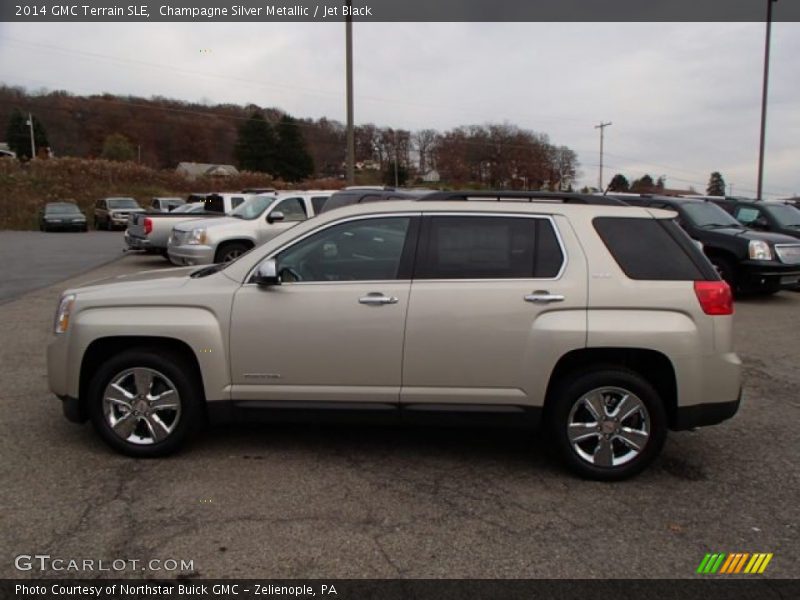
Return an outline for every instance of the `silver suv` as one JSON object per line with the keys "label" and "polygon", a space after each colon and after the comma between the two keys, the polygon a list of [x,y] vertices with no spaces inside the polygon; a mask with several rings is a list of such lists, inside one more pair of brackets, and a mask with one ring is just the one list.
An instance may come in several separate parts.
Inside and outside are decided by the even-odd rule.
{"label": "silver suv", "polygon": [[741,387],[741,363],[732,349],[732,303],[730,290],[705,257],[674,222],[674,213],[568,197],[555,201],[498,201],[403,200],[338,208],[297,225],[228,264],[144,273],[65,292],[60,300],[48,356],[50,386],[72,421],[91,420],[100,436],[116,450],[135,457],[160,456],[176,450],[208,418],[214,421],[278,419],[284,416],[367,415],[382,419],[471,419],[479,425],[502,418],[514,425],[541,425],[566,463],[583,477],[615,480],[638,473],[659,454],[668,430],[720,423],[738,411]]}

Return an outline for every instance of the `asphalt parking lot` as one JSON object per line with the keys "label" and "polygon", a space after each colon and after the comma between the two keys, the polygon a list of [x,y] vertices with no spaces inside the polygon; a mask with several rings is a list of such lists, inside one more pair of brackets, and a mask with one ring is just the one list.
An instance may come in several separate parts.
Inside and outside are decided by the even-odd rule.
{"label": "asphalt parking lot", "polygon": [[[0,306],[0,456],[0,577],[42,577],[42,573],[14,569],[17,554],[45,554],[63,558],[192,560],[193,570],[177,574],[199,577],[440,578],[614,577],[690,578],[706,552],[774,552],[766,577],[795,577],[800,566],[800,476],[797,469],[800,456],[800,372],[797,368],[800,294],[784,292],[768,298],[744,300],[736,305],[736,344],[745,366],[745,403],[736,418],[720,426],[694,432],[672,433],[660,459],[640,477],[614,485],[578,480],[561,468],[549,455],[544,444],[525,432],[346,426],[265,426],[218,428],[204,433],[185,451],[169,459],[136,461],[116,454],[102,444],[89,425],[77,426],[62,418],[60,402],[47,391],[45,353],[59,290],[83,281],[167,265],[163,258],[131,255],[65,281],[31,291]],[[19,279],[3,288],[13,295],[25,292],[27,282]],[[130,571],[125,576],[163,577],[174,573]]]}
{"label": "asphalt parking lot", "polygon": [[2,275],[0,279],[0,304],[29,291],[50,285],[114,260],[120,257],[125,246],[122,232],[89,231],[85,233],[75,232],[48,232],[0,231],[0,254],[3,258]]}

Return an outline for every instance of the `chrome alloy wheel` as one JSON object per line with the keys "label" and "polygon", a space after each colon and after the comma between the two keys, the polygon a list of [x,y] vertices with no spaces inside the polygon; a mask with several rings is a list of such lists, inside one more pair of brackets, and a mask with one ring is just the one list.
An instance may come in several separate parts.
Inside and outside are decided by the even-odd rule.
{"label": "chrome alloy wheel", "polygon": [[105,389],[102,402],[103,412],[107,424],[119,438],[130,443],[140,445],[150,445],[163,441],[173,432],[179,421],[181,414],[181,402],[176,386],[163,374],[153,369],[142,367],[136,367],[121,372],[113,377]]}
{"label": "chrome alloy wheel", "polygon": [[594,389],[580,397],[571,409],[567,424],[567,434],[572,450],[583,460],[597,467],[614,467],[626,464],[638,456],[644,449],[650,436],[651,428],[650,416],[646,407],[639,397],[625,389],[617,387],[603,387]]}

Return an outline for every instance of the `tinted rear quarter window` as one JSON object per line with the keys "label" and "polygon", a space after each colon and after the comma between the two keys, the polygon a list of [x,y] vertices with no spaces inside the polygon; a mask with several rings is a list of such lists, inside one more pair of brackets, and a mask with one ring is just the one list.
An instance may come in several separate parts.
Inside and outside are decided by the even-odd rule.
{"label": "tinted rear quarter window", "polygon": [[415,275],[419,279],[481,279],[526,278],[552,278],[557,276],[565,259],[550,220],[539,218],[514,217],[454,216],[434,216],[426,219],[423,230],[424,246]]}
{"label": "tinted rear quarter window", "polygon": [[622,270],[630,279],[675,281],[716,280],[719,276],[705,257],[674,221],[661,219],[619,217],[598,217],[593,220],[594,226],[600,237]]}

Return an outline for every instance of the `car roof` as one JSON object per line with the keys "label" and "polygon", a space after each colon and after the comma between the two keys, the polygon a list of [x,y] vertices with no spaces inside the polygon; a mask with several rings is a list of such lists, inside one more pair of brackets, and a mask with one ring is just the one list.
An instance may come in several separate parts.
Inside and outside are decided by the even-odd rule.
{"label": "car roof", "polygon": [[73,206],[77,207],[77,203],[70,201],[56,201],[54,202],[49,202],[45,204],[45,207],[66,206]]}

